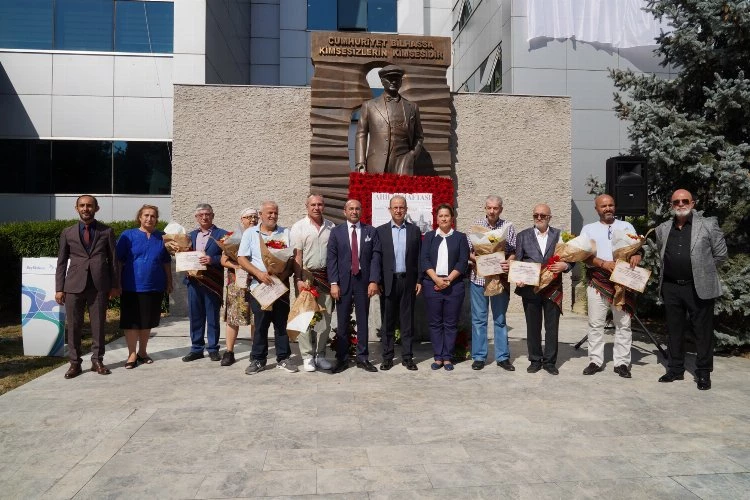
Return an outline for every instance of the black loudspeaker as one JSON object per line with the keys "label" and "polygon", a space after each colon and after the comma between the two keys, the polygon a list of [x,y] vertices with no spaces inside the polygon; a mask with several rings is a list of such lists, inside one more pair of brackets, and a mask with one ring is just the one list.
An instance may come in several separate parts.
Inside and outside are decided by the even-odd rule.
{"label": "black loudspeaker", "polygon": [[620,156],[609,158],[606,163],[606,193],[614,197],[616,208],[616,216],[639,216],[647,214],[647,164],[645,158],[634,156]]}

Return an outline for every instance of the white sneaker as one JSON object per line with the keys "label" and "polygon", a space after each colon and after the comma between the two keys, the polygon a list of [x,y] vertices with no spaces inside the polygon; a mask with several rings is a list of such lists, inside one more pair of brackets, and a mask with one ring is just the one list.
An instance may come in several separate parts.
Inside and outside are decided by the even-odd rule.
{"label": "white sneaker", "polygon": [[318,356],[315,360],[315,365],[319,368],[323,370],[331,370],[332,368],[332,364],[324,357]]}
{"label": "white sneaker", "polygon": [[303,370],[306,372],[312,372],[316,371],[316,369],[315,362],[313,358],[304,358],[303,361]]}

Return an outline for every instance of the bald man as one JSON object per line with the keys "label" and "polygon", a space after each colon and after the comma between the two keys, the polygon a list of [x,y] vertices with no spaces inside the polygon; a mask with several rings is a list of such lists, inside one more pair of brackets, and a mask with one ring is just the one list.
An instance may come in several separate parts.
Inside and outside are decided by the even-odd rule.
{"label": "bald man", "polygon": [[691,193],[684,189],[679,189],[671,195],[671,211],[673,218],[662,223],[656,230],[656,237],[661,263],[661,271],[659,288],[664,304],[669,338],[668,343],[669,359],[667,373],[660,378],[659,382],[667,383],[684,379],[685,340],[684,335],[685,318],[689,318],[695,336],[696,354],[695,379],[699,390],[711,389],[710,373],[713,367],[713,351],[714,345],[713,324],[714,302],[722,293],[718,272],[719,265],[727,259],[727,250],[723,234],[715,218],[704,218],[694,210],[695,202]]}
{"label": "bald man", "polygon": [[[630,223],[615,218],[615,200],[607,194],[595,197],[595,209],[599,217],[598,221],[584,226],[581,233],[596,242],[596,255],[586,260],[588,285],[587,292],[588,315],[589,319],[588,342],[589,365],[583,370],[583,375],[593,375],[602,370],[604,366],[604,329],[608,311],[612,311],[615,328],[615,334],[613,350],[614,372],[624,378],[631,378],[630,368],[632,339],[631,318],[635,308],[635,297],[633,292],[625,292],[625,304],[621,310],[614,306],[614,285],[609,279],[615,266],[612,251],[612,240],[614,231],[619,230],[632,234],[637,233]],[[630,258],[631,267],[637,266],[642,256],[638,254]]]}
{"label": "bald man", "polygon": [[[551,283],[536,294],[533,286],[526,286],[522,283],[516,283],[516,294],[522,297],[527,329],[527,345],[530,364],[527,373],[535,373],[543,369],[553,376],[559,374],[556,364],[558,349],[558,334],[559,320],[562,310],[563,289],[561,273]],[[510,258],[521,261],[545,264],[554,254],[556,244],[560,241],[561,231],[549,225],[552,217],[550,206],[543,204],[539,204],[534,207],[532,214],[534,226],[518,233],[516,243],[516,254]],[[559,261],[549,267],[555,273],[569,272],[574,265]],[[545,335],[545,345],[542,351],[541,322],[544,321]]]}

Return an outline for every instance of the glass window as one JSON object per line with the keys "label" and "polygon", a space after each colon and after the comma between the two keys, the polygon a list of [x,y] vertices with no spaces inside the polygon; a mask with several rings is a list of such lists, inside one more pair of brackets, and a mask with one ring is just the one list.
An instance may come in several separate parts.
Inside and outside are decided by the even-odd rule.
{"label": "glass window", "polygon": [[337,18],[338,0],[307,0],[308,30],[314,30],[333,31],[337,30]]}
{"label": "glass window", "polygon": [[344,31],[366,31],[368,28],[367,8],[368,0],[338,0],[338,29]]}
{"label": "glass window", "polygon": [[171,190],[171,142],[115,141],[114,146],[114,186],[113,193],[118,194],[169,194]]}
{"label": "glass window", "polygon": [[55,15],[55,49],[62,50],[76,50],[113,51],[113,26],[114,4],[111,0],[56,0]]}
{"label": "glass window", "polygon": [[368,0],[368,24],[367,29],[371,32],[397,32],[397,9],[396,0]]}
{"label": "glass window", "polygon": [[52,49],[53,19],[53,14],[52,0],[0,0],[0,47],[16,49]]}
{"label": "glass window", "polygon": [[115,52],[168,53],[173,53],[174,3],[168,2],[116,1]]}
{"label": "glass window", "polygon": [[0,193],[24,193],[45,194],[52,193],[51,176],[50,141],[33,140],[6,139],[8,140],[0,140],[0,171],[4,172],[3,181],[0,185]]}
{"label": "glass window", "polygon": [[462,7],[458,25],[459,30],[463,28],[468,21],[468,20],[471,15],[473,9],[470,0],[464,0],[464,3]]}
{"label": "glass window", "polygon": [[89,192],[93,194],[106,194],[112,192],[112,141],[64,141],[52,142],[53,193],[72,193]]}

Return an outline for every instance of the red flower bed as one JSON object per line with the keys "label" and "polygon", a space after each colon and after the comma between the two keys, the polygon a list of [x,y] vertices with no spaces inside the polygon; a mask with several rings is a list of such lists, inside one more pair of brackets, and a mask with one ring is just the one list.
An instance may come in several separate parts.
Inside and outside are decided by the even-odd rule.
{"label": "red flower bed", "polygon": [[408,176],[392,174],[372,174],[350,173],[348,198],[359,200],[362,204],[362,222],[371,224],[372,218],[372,193],[432,193],[433,219],[433,228],[437,227],[435,216],[437,206],[443,203],[454,204],[454,189],[453,182],[450,178],[434,176]]}

